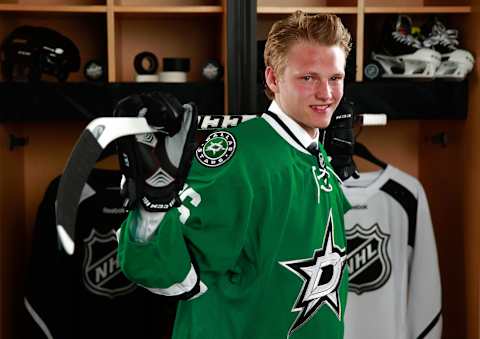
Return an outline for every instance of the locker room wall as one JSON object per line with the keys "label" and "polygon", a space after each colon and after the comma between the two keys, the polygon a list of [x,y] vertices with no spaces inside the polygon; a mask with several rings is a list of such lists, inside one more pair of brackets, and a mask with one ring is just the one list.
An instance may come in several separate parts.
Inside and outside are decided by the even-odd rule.
{"label": "locker room wall", "polygon": [[87,124],[83,122],[57,122],[53,121],[42,123],[29,123],[24,125],[24,134],[29,137],[29,144],[24,150],[24,178],[26,190],[25,191],[25,220],[27,227],[27,231],[26,235],[30,243],[31,239],[31,233],[35,220],[38,206],[48,185],[52,179],[62,172],[71,151],[82,130]]}
{"label": "locker room wall", "polygon": [[[467,121],[390,121],[386,127],[368,127],[363,129],[359,138],[377,157],[419,178],[425,188],[430,204],[437,242],[443,286],[444,338],[480,338],[479,315],[478,271],[480,251],[480,179],[480,88],[479,84],[480,56],[480,44],[478,35],[480,18],[480,0],[471,0],[473,11],[468,17],[465,30],[467,38],[465,47],[473,51],[477,57],[476,67],[470,78],[470,102],[469,115]],[[43,124],[0,124],[0,288],[0,339],[20,338],[17,317],[23,304],[22,295],[23,276],[36,211],[47,185],[62,169],[73,145],[85,123],[70,123],[50,122]],[[7,142],[9,133],[29,137],[29,145],[9,151]],[[432,143],[430,137],[439,132],[446,132],[449,138],[448,146],[444,147]],[[376,170],[374,166],[357,159],[361,171]]]}
{"label": "locker room wall", "polygon": [[[62,173],[71,151],[80,134],[87,124],[86,122],[54,122],[45,123],[35,123],[25,124],[23,131],[24,135],[29,136],[29,144],[24,150],[24,180],[26,189],[24,198],[25,204],[25,220],[26,228],[25,235],[27,244],[31,242],[32,232],[36,217],[38,206],[43,196],[48,185],[52,179]],[[116,157],[112,156],[97,164],[98,168],[118,169],[118,164]],[[28,258],[30,248],[26,247],[26,255]]]}
{"label": "locker room wall", "polygon": [[465,173],[464,211],[465,249],[466,263],[465,261],[466,273],[466,283],[467,296],[466,294],[467,326],[468,336],[472,338],[480,338],[479,313],[480,297],[479,291],[480,239],[480,120],[480,39],[478,35],[480,24],[480,0],[473,0],[473,12],[469,17],[467,23],[467,32],[477,33],[467,35],[467,48],[473,50],[476,56],[476,65],[475,72],[471,78],[469,110],[469,114],[463,135],[464,139],[464,159],[463,166]]}
{"label": "locker room wall", "polygon": [[[465,171],[464,160],[466,155],[464,146],[465,142],[464,133],[466,125],[466,121],[456,122],[431,121],[421,123],[421,133],[426,139],[421,145],[420,149],[419,164],[420,171],[419,178],[423,184],[429,201],[435,233],[442,281],[442,296],[444,327],[443,338],[478,338],[471,334],[467,334],[467,289],[466,283],[471,279],[469,272],[468,256],[465,250],[466,231],[465,210]],[[448,143],[446,147],[429,142],[428,137],[442,131],[448,134]]]}
{"label": "locker room wall", "polygon": [[[464,47],[473,52],[476,57],[476,65],[469,77],[469,105],[468,116],[465,121],[423,121],[420,128],[422,139],[420,144],[419,161],[419,178],[425,187],[430,203],[437,242],[442,280],[443,296],[444,338],[480,338],[479,317],[478,269],[480,254],[479,246],[480,240],[480,178],[480,88],[479,84],[480,66],[480,43],[478,33],[480,26],[480,0],[471,1],[472,13],[467,17],[463,31],[465,35]],[[448,137],[448,144],[444,147],[430,143],[428,138],[439,132],[445,132]]]}
{"label": "locker room wall", "polygon": [[[31,248],[32,233],[38,207],[47,187],[51,180],[62,172],[71,151],[86,122],[59,122],[52,121],[43,123],[9,124],[0,124],[0,140],[5,141],[1,143],[0,152],[1,165],[0,170],[0,271],[0,290],[1,296],[0,339],[23,338],[20,317],[23,311],[23,290],[24,278]],[[28,144],[24,147],[19,147],[10,151],[8,141],[10,134],[28,137]],[[110,157],[98,164],[98,168],[118,168],[116,157]]]}
{"label": "locker room wall", "polygon": [[22,279],[24,269],[25,231],[24,192],[23,169],[24,165],[23,148],[18,148],[10,151],[8,142],[10,134],[21,136],[24,130],[21,125],[0,125],[0,233],[0,313],[0,338],[11,338],[9,334],[14,332],[13,313],[20,314],[22,306]]}
{"label": "locker room wall", "polygon": [[[418,121],[388,121],[386,126],[370,126],[364,127],[360,130],[356,128],[357,140],[365,145],[371,152],[375,156],[381,160],[394,166],[414,176],[418,177],[419,169],[419,163],[418,159],[419,151],[420,130]],[[377,166],[359,157],[355,157],[355,161],[360,171],[375,171],[380,169]]]}

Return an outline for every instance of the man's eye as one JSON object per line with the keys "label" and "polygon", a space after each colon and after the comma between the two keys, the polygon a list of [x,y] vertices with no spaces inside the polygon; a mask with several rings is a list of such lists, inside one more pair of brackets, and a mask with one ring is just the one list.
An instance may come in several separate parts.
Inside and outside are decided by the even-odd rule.
{"label": "man's eye", "polygon": [[329,79],[333,81],[342,80],[342,76],[333,76]]}
{"label": "man's eye", "polygon": [[308,81],[310,81],[314,78],[312,76],[308,75],[304,76],[303,75],[303,80]]}

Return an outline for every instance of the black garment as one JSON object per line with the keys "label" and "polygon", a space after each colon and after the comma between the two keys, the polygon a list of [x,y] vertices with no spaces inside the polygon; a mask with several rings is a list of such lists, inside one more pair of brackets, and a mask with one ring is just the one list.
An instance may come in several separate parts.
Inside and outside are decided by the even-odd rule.
{"label": "black garment", "polygon": [[61,339],[110,338],[120,339],[169,338],[176,307],[175,300],[156,295],[128,281],[120,271],[117,258],[117,244],[115,231],[119,228],[126,215],[119,192],[120,173],[116,171],[94,170],[83,190],[77,217],[75,244],[75,252],[71,257],[64,251],[58,239],[55,220],[55,200],[60,177],[55,178],[49,186],[39,208],[33,236],[32,253],[26,284],[25,308],[32,338],[57,338]]}

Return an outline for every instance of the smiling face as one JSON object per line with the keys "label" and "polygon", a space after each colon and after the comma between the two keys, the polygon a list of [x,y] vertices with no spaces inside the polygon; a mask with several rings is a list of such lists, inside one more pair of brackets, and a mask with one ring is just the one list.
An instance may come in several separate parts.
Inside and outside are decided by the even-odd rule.
{"label": "smiling face", "polygon": [[286,63],[283,69],[279,69],[277,74],[271,66],[267,67],[265,72],[266,84],[274,94],[274,99],[283,111],[298,123],[314,138],[317,128],[325,128],[329,125],[331,118],[343,95],[346,57],[344,50],[338,46],[328,46],[308,41],[300,41],[293,44],[288,51],[286,57]]}

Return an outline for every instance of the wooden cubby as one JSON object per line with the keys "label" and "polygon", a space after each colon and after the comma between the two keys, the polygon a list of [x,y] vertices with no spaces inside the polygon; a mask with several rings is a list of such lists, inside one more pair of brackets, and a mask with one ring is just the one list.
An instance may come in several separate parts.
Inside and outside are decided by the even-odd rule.
{"label": "wooden cubby", "polygon": [[[438,247],[443,288],[443,339],[480,338],[478,309],[480,301],[478,271],[480,255],[477,248],[480,241],[480,210],[477,205],[480,200],[480,124],[479,61],[469,77],[468,117],[464,120],[421,120],[389,121],[386,127],[364,127],[358,138],[379,158],[417,177],[423,183],[429,199]],[[83,65],[90,59],[106,60],[109,83],[134,81],[133,58],[139,51],[148,50],[156,54],[161,70],[163,57],[191,57],[191,68],[187,81],[199,82],[201,65],[209,58],[217,58],[225,67],[224,86],[225,114],[228,100],[227,37],[227,0],[0,0],[0,41],[17,26],[26,24],[50,27],[71,38],[80,50],[82,63],[80,71],[70,75],[68,82],[84,82]],[[87,121],[47,120],[0,123],[0,278],[0,339],[25,338],[22,325],[23,293],[22,287],[30,245],[32,228],[39,203],[49,182],[62,171],[71,149]],[[363,67],[374,47],[373,41],[381,32],[380,22],[388,15],[402,13],[421,19],[434,12],[446,17],[450,27],[460,29],[461,46],[480,56],[480,45],[477,34],[480,28],[480,0],[257,0],[257,40],[264,39],[272,23],[298,9],[312,13],[333,12],[340,16],[354,38],[355,81],[363,82]],[[28,137],[28,143],[25,147],[9,148],[9,135]],[[450,137],[446,146],[433,144],[430,138],[441,131]],[[357,158],[360,169],[369,171],[377,168]]]}
{"label": "wooden cubby", "polygon": [[[84,81],[83,68],[87,61],[94,59],[106,60],[107,54],[106,25],[106,17],[100,13],[64,12],[56,12],[52,13],[40,12],[29,12],[7,13],[0,13],[0,23],[2,32],[10,32],[16,27],[26,25],[31,26],[48,27],[59,32],[64,35],[69,37],[77,46],[82,46],[80,50],[81,65],[78,72],[71,73],[68,80],[73,82]],[[98,37],[95,40],[91,37]]]}
{"label": "wooden cubby", "polygon": [[[147,18],[142,14],[121,13],[116,15],[116,78],[122,82],[130,82],[135,81],[135,71],[133,67],[133,62],[135,55],[146,50],[153,52],[159,59],[159,70],[162,70],[162,58],[167,57],[174,57],[191,58],[191,69],[187,77],[187,81],[202,81],[201,68],[210,59],[221,59],[221,17],[214,15],[193,15],[185,17],[160,14],[149,14]],[[150,35],[152,31],[158,32],[155,38]]]}

